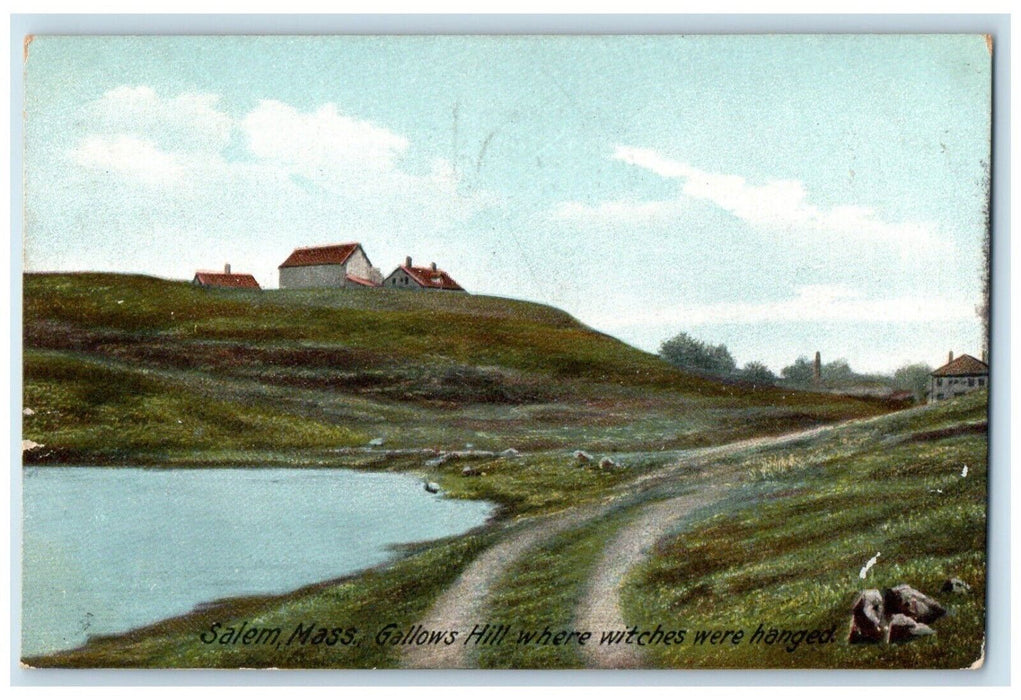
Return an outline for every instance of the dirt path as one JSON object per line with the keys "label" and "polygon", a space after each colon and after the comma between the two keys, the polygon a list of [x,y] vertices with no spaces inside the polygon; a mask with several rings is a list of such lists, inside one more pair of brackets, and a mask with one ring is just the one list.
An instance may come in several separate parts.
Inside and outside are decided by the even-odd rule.
{"label": "dirt path", "polygon": [[[620,586],[627,571],[644,558],[651,547],[681,519],[696,509],[719,500],[729,488],[711,485],[692,493],[651,504],[643,508],[639,516],[621,529],[605,548],[576,613],[576,628],[593,632],[593,640],[598,641],[603,631],[624,630],[626,625],[620,605]],[[641,659],[637,648],[632,644],[601,645],[589,644],[582,648],[588,668],[641,668]]]}
{"label": "dirt path", "polygon": [[[645,505],[636,519],[624,526],[606,546],[576,613],[577,629],[592,630],[596,639],[602,630],[624,630],[626,626],[620,606],[620,585],[627,571],[644,559],[650,548],[682,519],[698,508],[721,500],[736,484],[735,474],[722,471],[691,481],[694,491]],[[427,629],[455,629],[468,631],[485,616],[485,602],[494,584],[525,552],[553,536],[605,514],[612,507],[610,502],[542,518],[522,527],[491,547],[470,565],[418,623]],[[683,451],[673,464],[638,478],[625,486],[627,491],[654,489],[661,484],[674,483],[692,464],[750,449],[779,445],[818,435],[855,422],[866,422],[871,419],[858,419],[780,435],[752,438],[716,446]],[[456,643],[448,646],[408,647],[401,664],[407,668],[473,668],[468,646]],[[602,668],[631,668],[640,666],[642,660],[633,645],[599,646],[588,645],[585,649],[588,666]]]}
{"label": "dirt path", "polygon": [[[594,638],[598,640],[601,631],[627,629],[620,602],[621,584],[626,573],[646,557],[654,544],[672,530],[678,522],[698,508],[717,502],[736,486],[740,476],[728,470],[721,470],[692,483],[695,491],[645,506],[636,519],[622,527],[605,548],[576,613],[576,627],[594,632]],[[676,464],[637,479],[632,485],[643,484],[647,487],[676,477],[679,470],[686,469],[693,462],[700,462],[758,448],[777,446],[816,436],[850,424],[867,422],[874,419],[868,417],[779,435],[752,438],[686,452]],[[619,644],[610,646],[588,645],[583,651],[589,668],[640,668],[642,664],[639,648],[634,645]]]}
{"label": "dirt path", "polygon": [[[606,507],[590,507],[543,518],[522,527],[491,547],[469,565],[453,585],[439,597],[425,617],[417,622],[426,629],[463,630],[461,638],[476,624],[485,620],[485,601],[493,585],[522,554],[543,541],[598,515]],[[403,656],[402,667],[425,669],[472,668],[469,648],[460,642],[449,645],[409,647]]]}
{"label": "dirt path", "polygon": [[687,470],[693,462],[701,462],[731,455],[743,451],[766,447],[773,447],[817,436],[848,425],[864,424],[882,417],[877,416],[860,419],[854,419],[778,435],[755,437],[708,447],[679,451],[673,458],[673,464],[641,476],[628,484],[631,488],[640,487],[674,478],[681,472]]}

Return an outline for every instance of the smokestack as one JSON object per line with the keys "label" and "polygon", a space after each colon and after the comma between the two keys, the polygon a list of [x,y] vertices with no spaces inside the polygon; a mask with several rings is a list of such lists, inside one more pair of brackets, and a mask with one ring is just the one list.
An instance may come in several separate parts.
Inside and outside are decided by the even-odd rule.
{"label": "smokestack", "polygon": [[224,264],[224,273],[227,274],[231,274],[231,267],[229,263]]}
{"label": "smokestack", "polygon": [[948,360],[948,364],[953,361],[954,357],[953,351],[951,350],[949,351]]}
{"label": "smokestack", "polygon": [[412,265],[412,258],[411,256],[407,256],[405,262],[405,267],[411,267]]}
{"label": "smokestack", "polygon": [[437,270],[437,266],[435,262],[431,262],[430,265],[431,270],[432,272],[436,272]]}
{"label": "smokestack", "polygon": [[816,351],[813,366],[813,382],[817,384],[821,382],[821,355],[820,351]]}

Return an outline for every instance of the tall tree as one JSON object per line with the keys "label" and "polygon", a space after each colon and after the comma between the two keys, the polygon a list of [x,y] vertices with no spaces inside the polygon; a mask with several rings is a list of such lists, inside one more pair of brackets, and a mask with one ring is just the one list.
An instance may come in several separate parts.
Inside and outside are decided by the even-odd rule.
{"label": "tall tree", "polygon": [[812,381],[813,375],[813,363],[807,356],[800,356],[793,364],[783,368],[780,373],[785,380],[795,383],[808,383]]}
{"label": "tall tree", "polygon": [[917,363],[903,366],[895,371],[893,378],[895,388],[904,391],[911,391],[916,401],[921,402],[925,400],[932,368],[928,364]]}
{"label": "tall tree", "polygon": [[741,371],[741,378],[754,384],[761,385],[771,385],[775,383],[777,377],[764,363],[756,361],[752,361],[745,364]]}
{"label": "tall tree", "polygon": [[724,344],[714,346],[697,339],[682,331],[661,344],[659,353],[662,358],[671,364],[683,369],[695,372],[723,376],[733,374],[736,369],[736,362]]}

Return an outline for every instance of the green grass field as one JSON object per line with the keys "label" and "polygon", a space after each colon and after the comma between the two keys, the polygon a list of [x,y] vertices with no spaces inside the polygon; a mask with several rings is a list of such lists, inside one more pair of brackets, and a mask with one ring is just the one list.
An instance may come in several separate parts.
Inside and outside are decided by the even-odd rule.
{"label": "green grass field", "polygon": [[382,436],[390,447],[462,448],[468,442],[481,449],[667,450],[715,443],[890,410],[881,403],[712,382],[682,373],[657,358],[585,327],[562,312],[537,304],[469,295],[417,294],[387,290],[287,291],[252,292],[199,289],[188,284],[140,276],[101,274],[32,274],[24,277],[24,405],[34,412],[23,421],[24,438],[47,446],[25,455],[31,463],[189,465],[239,464],[263,461],[301,466],[323,464],[323,449],[360,445]]}
{"label": "green grass field", "polygon": [[[670,667],[964,668],[980,658],[984,627],[987,478],[986,394],[978,393],[945,404],[911,411],[780,451],[751,455],[734,463],[756,483],[770,485],[767,491],[708,519],[687,523],[681,532],[659,544],[653,557],[630,575],[626,599],[634,623],[647,626],[667,620],[692,629],[745,629],[749,635],[761,624],[781,629],[837,629],[838,641],[821,646],[802,646],[789,652],[780,645],[749,644],[650,648],[654,665]],[[851,645],[846,643],[852,601],[859,589],[892,587],[904,582],[938,599],[950,610],[948,616],[933,625],[937,635],[908,643],[889,645]],[[949,577],[959,577],[973,586],[970,596],[940,594],[941,585]],[[862,567],[876,552],[881,554],[864,581],[858,576]]]}
{"label": "green grass field", "polygon": [[[979,655],[985,610],[986,393],[890,414],[894,406],[870,400],[717,383],[685,374],[550,307],[504,299],[392,291],[224,292],[140,276],[85,274],[25,276],[24,437],[44,446],[26,452],[25,463],[183,467],[271,465],[414,471],[440,483],[448,497],[485,499],[501,505],[496,521],[463,537],[409,548],[385,566],[281,596],[224,601],[214,607],[29,663],[40,666],[389,668],[400,665],[400,648],[372,641],[381,626],[391,622],[404,630],[417,621],[474,558],[526,516],[567,514],[579,506],[607,505],[600,515],[549,538],[504,572],[485,601],[490,621],[568,628],[604,544],[649,504],[715,481],[729,484],[726,499],[681,521],[624,580],[622,602],[629,626],[743,630],[750,635],[758,624],[793,629],[838,629],[838,642],[788,651],[762,645],[649,647],[644,665],[669,668],[780,667],[897,668],[969,666]],[[952,610],[931,638],[894,646],[849,646],[845,641],[850,604],[859,589],[905,582],[935,596]],[[213,622],[290,630],[315,619],[358,629],[359,644],[246,647],[196,644],[195,636]],[[576,648],[507,648],[482,649],[472,657],[481,668],[572,668],[583,662]],[[754,447],[685,464],[686,450],[792,431],[853,418],[874,418],[780,446]],[[480,450],[519,449],[519,458],[474,457],[426,467],[426,453],[388,454],[389,449],[464,449],[467,443]],[[574,449],[616,456],[622,469],[580,468],[570,454]],[[973,585],[971,596],[944,600],[937,588],[950,575]],[[876,551],[882,554],[864,582],[857,572]],[[361,450],[375,436],[385,438],[385,449]],[[465,464],[483,475],[461,477]]]}
{"label": "green grass field", "polygon": [[[708,478],[733,483],[730,496],[683,519],[625,579],[621,598],[628,626],[688,630],[687,645],[645,648],[643,666],[656,668],[964,668],[980,658],[985,619],[986,397],[984,393],[853,424],[781,447],[750,447],[731,455],[706,459],[650,490],[629,490],[627,479],[616,476],[578,502],[615,494],[610,509],[540,543],[502,575],[487,599],[486,620],[526,629],[572,629],[578,604],[604,544],[651,502],[696,488]],[[390,565],[283,596],[236,600],[122,636],[92,641],[82,649],[28,661],[40,666],[213,667],[399,667],[401,649],[373,640],[387,622],[407,630],[478,553],[502,534],[495,525],[461,538],[416,547]],[[937,635],[902,644],[849,645],[846,638],[851,603],[859,589],[909,584],[937,598],[950,612],[933,625]],[[229,626],[249,625],[290,630],[309,620],[343,621],[361,631],[359,646],[258,648],[196,644],[195,637],[214,620]],[[502,646],[478,649],[471,657],[479,668],[578,668],[584,664],[577,647]],[[759,625],[769,628],[806,631],[836,629],[835,641],[825,645],[772,646],[749,641]],[[740,645],[701,646],[692,641],[698,630],[743,630],[746,636]],[[971,594],[956,597],[939,592],[942,582],[953,575],[972,585]],[[864,581],[858,577],[863,564],[878,552],[882,553]],[[510,507],[542,512],[546,503],[540,499]]]}

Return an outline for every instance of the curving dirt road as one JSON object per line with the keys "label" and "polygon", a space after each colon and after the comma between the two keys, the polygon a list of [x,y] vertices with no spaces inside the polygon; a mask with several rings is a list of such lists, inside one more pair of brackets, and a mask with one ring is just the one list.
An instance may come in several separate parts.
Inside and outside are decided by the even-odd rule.
{"label": "curving dirt road", "polygon": [[[620,604],[620,587],[626,572],[644,559],[653,545],[696,509],[720,501],[740,480],[732,471],[723,470],[691,480],[689,492],[645,505],[636,518],[623,526],[606,546],[576,612],[576,628],[593,631],[596,640],[602,630],[621,630],[626,628]],[[534,520],[511,529],[507,536],[473,561],[447,591],[439,597],[425,617],[417,622],[427,629],[469,629],[485,616],[485,604],[492,587],[511,565],[531,548],[558,534],[591,521],[608,512],[612,506],[612,500],[601,505],[580,507]],[[621,492],[653,490],[662,485],[676,485],[681,475],[689,471],[692,464],[750,449],[775,446],[814,436],[851,424],[875,420],[869,417],[780,435],[747,439],[721,445],[684,451],[674,463],[624,484]],[[401,664],[407,668],[474,668],[467,646],[456,643],[448,646],[408,647]],[[642,666],[640,655],[633,645],[604,646],[589,644],[583,650],[589,668],[634,668]]]}
{"label": "curving dirt road", "polygon": [[[539,519],[521,526],[505,538],[488,549],[469,565],[457,580],[439,597],[425,617],[418,622],[426,629],[447,629],[470,630],[473,625],[484,619],[485,601],[493,585],[515,561],[528,550],[549,538],[599,515],[606,507],[579,508],[565,514],[557,514]],[[422,669],[473,668],[468,647],[460,642],[449,645],[410,646],[404,653],[401,665],[406,668]]]}
{"label": "curving dirt road", "polygon": [[[576,628],[593,631],[595,640],[599,639],[602,631],[623,630],[627,627],[620,605],[620,587],[626,573],[646,556],[653,545],[670,531],[677,522],[699,508],[719,500],[728,489],[714,484],[693,493],[672,498],[645,506],[638,517],[623,527],[606,546],[576,613]],[[581,648],[589,668],[641,668],[641,659],[636,646],[627,644],[606,645],[589,644]]]}

